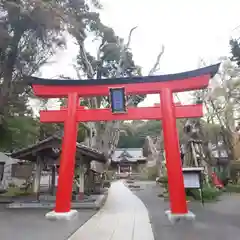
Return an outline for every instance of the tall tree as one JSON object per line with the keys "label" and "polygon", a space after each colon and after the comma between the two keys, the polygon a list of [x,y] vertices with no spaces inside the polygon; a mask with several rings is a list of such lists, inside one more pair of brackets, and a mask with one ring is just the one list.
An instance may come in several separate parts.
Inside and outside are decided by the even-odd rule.
{"label": "tall tree", "polygon": [[[103,24],[97,11],[93,12],[89,12],[89,9],[86,5],[86,1],[75,1],[68,4],[69,27],[68,28],[69,33],[75,38],[79,47],[78,61],[75,67],[78,74],[79,79],[94,79],[133,76],[141,75],[141,68],[134,63],[130,47],[131,36],[135,28],[131,29],[127,43],[124,43],[124,40],[114,34],[114,30]],[[92,147],[99,149],[105,153],[106,157],[110,158],[116,147],[119,139],[120,125],[120,121],[114,121],[112,122],[88,123],[87,125],[90,130],[90,141],[88,141]],[[94,33],[95,37],[99,44],[99,47],[96,56],[91,55],[86,49],[85,42],[89,32]],[[90,108],[109,107],[109,102],[107,97],[95,97],[94,98],[84,99],[84,103]],[[131,96],[128,100],[128,105],[136,105],[146,97],[144,96]],[[158,67],[161,55],[158,58],[156,63],[150,73],[153,74]]]}
{"label": "tall tree", "polygon": [[238,66],[240,66],[240,43],[239,39],[231,39],[229,43],[230,43],[231,53],[232,57],[231,55],[231,60],[232,60],[237,63]]}
{"label": "tall tree", "polygon": [[218,142],[223,141],[227,149],[230,158],[233,159],[234,157],[234,152],[233,135],[235,131],[235,127],[237,122],[239,118],[239,114],[238,114],[240,106],[239,104],[240,90],[240,69],[231,61],[227,58],[223,58],[221,68],[218,74],[213,80],[210,87],[209,91],[202,92],[202,97],[206,111],[206,118],[208,123],[212,124],[219,125],[221,130],[218,135]]}
{"label": "tall tree", "polygon": [[[141,75],[141,68],[134,63],[132,54],[129,47],[132,33],[135,28],[130,31],[128,42],[126,43],[114,33],[113,29],[106,26],[101,22],[98,11],[102,7],[98,0],[61,0],[57,1],[49,0],[31,0],[27,1],[23,0],[0,0],[0,32],[2,33],[0,39],[0,82],[1,86],[0,95],[0,126],[1,136],[5,129],[9,117],[19,115],[31,115],[27,103],[29,96],[29,90],[23,80],[23,75],[32,75],[54,54],[56,49],[64,45],[64,41],[62,37],[63,30],[69,32],[76,40],[79,47],[79,51],[78,60],[75,66],[80,79],[93,78],[97,79],[104,78]],[[87,124],[91,146],[100,149],[105,152],[106,156],[110,156],[113,152],[117,144],[119,137],[119,126],[120,122],[109,122],[107,123],[91,123]],[[100,45],[96,57],[86,51],[85,41],[90,33],[95,36]],[[89,99],[82,99],[82,103],[91,108],[97,108],[103,106],[109,106],[108,98],[91,98]],[[145,96],[130,96],[128,104],[136,105],[143,100]],[[156,63],[149,73],[152,74],[158,69],[160,60],[163,50],[162,50],[157,59]]]}
{"label": "tall tree", "polygon": [[55,49],[63,45],[63,41],[59,34],[62,29],[62,19],[63,13],[59,4],[58,1],[20,0],[1,0],[0,3],[0,85],[0,135],[7,131],[7,118],[19,115],[31,114],[31,112],[27,106],[29,90],[23,80],[23,75],[30,75],[36,72],[42,64],[46,63],[47,59],[54,54]]}
{"label": "tall tree", "polygon": [[[69,24],[69,14],[67,6],[71,3],[78,2],[83,4],[87,10],[90,7],[84,1],[70,0],[61,0],[57,1],[53,0],[0,0],[0,89],[0,129],[1,143],[6,139],[10,139],[12,134],[11,127],[8,122],[18,121],[12,118],[18,116],[32,115],[31,109],[28,104],[29,98],[29,89],[23,79],[23,75],[31,75],[38,71],[41,66],[46,63],[51,56],[55,53],[57,49],[63,47],[65,43],[63,33]],[[91,0],[94,6],[101,7],[97,0]]]}

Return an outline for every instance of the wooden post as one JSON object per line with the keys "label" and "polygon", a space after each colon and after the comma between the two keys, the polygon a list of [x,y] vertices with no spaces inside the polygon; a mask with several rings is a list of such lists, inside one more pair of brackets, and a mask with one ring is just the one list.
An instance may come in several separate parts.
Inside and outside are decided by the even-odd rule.
{"label": "wooden post", "polygon": [[83,200],[84,198],[84,168],[83,164],[80,164],[80,168],[79,181],[80,186],[79,187],[79,200]]}
{"label": "wooden post", "polygon": [[57,166],[53,165],[51,171],[52,171],[51,182],[51,193],[54,197],[55,191],[55,184],[56,180],[55,182],[56,178],[56,167]]}
{"label": "wooden post", "polygon": [[41,158],[42,157],[38,156],[37,157],[35,168],[35,173],[33,185],[33,192],[35,195],[38,201],[40,193],[40,189],[41,173],[42,166],[41,162]]}

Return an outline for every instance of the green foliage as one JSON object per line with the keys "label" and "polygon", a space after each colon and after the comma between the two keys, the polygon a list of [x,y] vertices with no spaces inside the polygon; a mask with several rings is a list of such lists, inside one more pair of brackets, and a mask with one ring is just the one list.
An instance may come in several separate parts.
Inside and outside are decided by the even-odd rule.
{"label": "green foliage", "polygon": [[146,121],[145,124],[142,125],[139,130],[139,136],[146,138],[144,137],[148,136],[159,136],[161,131],[161,122],[156,120],[152,121]]}
{"label": "green foliage", "polygon": [[224,167],[226,168],[219,169],[221,170],[218,172],[217,171],[217,175],[222,183],[225,185],[227,185],[229,178],[229,173],[228,168]]}
{"label": "green foliage", "polygon": [[25,147],[28,145],[35,143],[38,138],[39,133],[38,130],[38,121],[32,118],[33,117],[23,116],[20,116],[16,117],[11,117],[7,119],[8,125],[7,131],[5,135],[4,136],[0,135],[0,142],[1,150],[11,151],[11,150]]}
{"label": "green foliage", "polygon": [[[39,122],[39,119],[28,116],[19,116],[15,117],[11,117],[7,118],[7,122],[8,126],[5,133],[0,135],[0,151],[10,151],[20,149],[28,146],[46,138],[52,136],[58,132],[63,130],[63,124],[43,124]],[[82,142],[85,138],[86,134],[86,130],[83,124],[79,124],[78,129],[78,136],[77,138],[78,142]]]}
{"label": "green foliage", "polygon": [[158,176],[158,170],[156,166],[152,166],[154,167],[150,167],[147,169],[148,179],[149,180],[154,180],[155,181]]}
{"label": "green foliage", "polygon": [[240,193],[240,185],[238,184],[228,184],[226,187],[226,191],[232,193],[230,192],[235,193]]}
{"label": "green foliage", "polygon": [[[98,0],[86,1],[72,1],[68,0],[52,1],[53,0],[43,1],[34,0],[28,1],[16,1],[12,0],[6,1],[1,1],[0,12],[2,16],[0,27],[0,124],[0,148],[5,149],[20,148],[36,141],[38,137],[43,138],[51,135],[62,127],[52,124],[40,125],[38,121],[34,119],[30,120],[25,116],[33,116],[29,109],[28,102],[30,89],[25,82],[24,76],[36,73],[40,68],[55,53],[57,49],[65,46],[65,42],[62,33],[68,26],[70,34],[73,24],[78,33],[84,33],[93,21],[99,21],[99,14],[90,11],[90,6],[94,5],[98,9],[102,8]],[[82,125],[79,128],[79,140],[83,140],[85,131],[82,131]]]}
{"label": "green foliage", "polygon": [[[0,12],[4,17],[0,26],[0,124],[0,149],[9,151],[27,146],[41,139],[51,136],[57,132],[63,130],[62,124],[40,124],[38,119],[34,119],[28,105],[29,97],[32,97],[30,88],[25,83],[25,75],[32,75],[37,72],[43,64],[47,63],[49,59],[56,51],[56,50],[65,46],[65,42],[62,33],[67,29],[68,33],[74,37],[79,47],[79,52],[75,68],[85,76],[89,78],[116,77],[121,67],[121,76],[137,76],[141,75],[141,68],[135,64],[130,48],[125,44],[123,40],[115,34],[114,30],[104,25],[101,21],[98,11],[102,6],[98,0],[94,0],[88,1],[84,0],[78,1],[67,0],[53,1],[52,0],[44,1],[33,0],[29,1],[7,1],[3,0],[0,8]],[[90,32],[101,44],[99,47],[99,59],[92,55],[85,50],[85,41],[88,36]],[[78,141],[83,141],[88,131],[82,124],[79,124]],[[146,96],[133,96],[131,104],[136,105],[143,100]],[[99,106],[107,99],[101,98],[96,100]],[[84,99],[84,105],[88,105],[88,100]],[[95,6],[95,12],[91,6]]]}
{"label": "green foliage", "polygon": [[120,137],[118,145],[119,148],[139,148],[143,147],[145,139],[148,136],[158,136],[160,135],[161,127],[161,122],[159,121],[132,121],[130,125],[129,123],[129,127],[133,129],[133,135],[129,136],[130,135],[121,134]]}
{"label": "green foliage", "polygon": [[[203,188],[203,197],[204,201],[216,201],[221,194],[222,192],[214,187],[209,186],[211,187],[205,185]],[[199,189],[185,189],[187,199],[191,199],[191,198],[195,200],[200,201],[201,199],[201,193]],[[168,191],[168,177],[166,176],[162,176],[161,178],[160,176],[159,182],[163,188],[167,191]]]}
{"label": "green foliage", "polygon": [[203,189],[203,197],[205,201],[210,200],[208,201],[214,200],[212,201],[217,200],[218,200],[218,198],[222,193],[222,191],[214,187],[209,187],[205,186]]}
{"label": "green foliage", "polygon": [[136,136],[125,136],[121,135],[119,139],[118,148],[140,148],[142,147],[144,143],[144,139],[143,138],[139,138]]}
{"label": "green foliage", "polygon": [[239,67],[240,65],[240,44],[239,40],[233,39],[231,39],[230,42],[231,52],[232,56],[232,60],[236,62],[238,65]]}
{"label": "green foliage", "polygon": [[14,0],[5,1],[5,0],[1,2],[0,10],[1,16],[5,16],[1,19],[0,30],[1,34],[0,39],[0,71],[1,77],[0,81],[1,85],[0,92],[0,125],[3,117],[4,117],[12,113],[8,111],[15,105],[23,107],[26,106],[28,87],[23,82],[23,75],[30,75],[36,72],[42,64],[46,63],[47,59],[52,56],[55,50],[64,43],[60,41],[60,36],[62,20],[60,11],[61,5],[53,1],[12,1]]}
{"label": "green foliage", "polygon": [[30,88],[25,82],[23,78],[24,75],[31,75],[37,72],[42,65],[52,56],[57,48],[65,44],[60,40],[61,36],[61,28],[62,20],[59,15],[60,14],[59,7],[61,6],[54,1],[15,1],[11,0],[7,1],[3,0],[0,7],[1,16],[5,16],[1,19],[0,30],[1,33],[0,38],[0,148],[10,150],[14,148],[20,148],[36,141],[37,131],[37,122],[31,118],[32,112],[28,105]]}
{"label": "green foliage", "polygon": [[159,180],[159,182],[164,189],[167,190],[168,190],[168,177],[166,176],[161,176]]}
{"label": "green foliage", "polygon": [[[139,148],[143,147],[146,136],[150,136],[154,137],[156,136],[160,136],[160,134],[162,126],[161,121],[133,121],[130,123],[128,123],[128,127],[133,130],[133,134],[121,134],[120,137],[118,145],[119,148]],[[203,134],[212,142],[216,142],[216,135],[220,135],[221,129],[220,125],[214,124],[209,124],[202,120],[200,120],[201,122]],[[184,138],[183,127],[184,129],[184,120],[180,119],[179,119],[175,122],[177,122],[177,126],[179,133],[179,138],[181,142]]]}
{"label": "green foliage", "polygon": [[168,182],[168,177],[166,176],[162,176],[159,178],[159,182],[163,184],[169,183]]}
{"label": "green foliage", "polygon": [[[204,186],[202,192],[202,196],[205,202],[206,201],[214,201],[218,200],[219,195],[220,196],[222,192],[214,187]],[[195,200],[201,200],[201,193],[199,189],[186,189],[186,196],[191,197]]]}
{"label": "green foliage", "polygon": [[0,196],[11,197],[24,196],[28,196],[32,194],[32,189],[28,189],[26,192],[25,190],[18,188],[20,187],[14,187],[12,186],[8,188],[6,193],[0,195]]}
{"label": "green foliage", "polygon": [[115,174],[115,171],[113,170],[109,170],[108,168],[108,171],[106,173],[106,179],[111,181],[113,178]]}

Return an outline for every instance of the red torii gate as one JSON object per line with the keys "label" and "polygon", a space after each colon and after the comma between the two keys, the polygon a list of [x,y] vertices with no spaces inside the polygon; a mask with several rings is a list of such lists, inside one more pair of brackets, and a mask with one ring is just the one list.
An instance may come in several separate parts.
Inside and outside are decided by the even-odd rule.
{"label": "red torii gate", "polygon": [[[127,120],[135,120],[139,119],[150,120],[163,120],[163,129],[169,187],[170,205],[171,213],[177,215],[184,215],[188,213],[181,164],[177,129],[176,124],[176,118],[188,118],[201,117],[203,114],[201,104],[184,106],[180,105],[174,105],[172,92],[181,92],[207,88],[210,79],[218,72],[219,64],[207,67],[187,72],[175,74],[145,77],[87,80],[52,80],[30,77],[29,81],[32,86],[36,96],[47,98],[53,98],[68,97],[68,106],[59,110],[49,110],[40,112],[40,118],[41,122],[64,122],[64,136],[62,146],[62,153],[61,157],[55,211],[50,213],[55,216],[64,216],[67,218],[76,213],[71,208],[71,202],[72,188],[74,173],[77,132],[77,122],[98,121]],[[129,108],[126,113],[113,114],[111,109],[85,109],[79,105],[79,98],[84,97],[107,96],[110,88],[121,88],[124,87],[126,95],[141,94],[160,94],[160,104],[153,107]]]}

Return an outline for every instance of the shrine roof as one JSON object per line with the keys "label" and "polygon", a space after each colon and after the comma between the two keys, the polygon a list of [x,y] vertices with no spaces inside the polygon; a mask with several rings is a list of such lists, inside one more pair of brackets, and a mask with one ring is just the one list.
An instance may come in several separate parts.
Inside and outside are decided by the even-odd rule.
{"label": "shrine roof", "polygon": [[127,163],[136,164],[140,163],[144,163],[148,160],[147,159],[146,157],[141,157],[143,158],[126,158],[118,160],[112,160],[112,163],[120,164],[123,163],[121,164]]}
{"label": "shrine roof", "polygon": [[[53,159],[54,159],[58,158],[61,151],[61,145],[62,137],[56,134],[57,135],[54,135],[27,147],[16,151],[10,154],[9,156],[16,159],[23,160],[27,160],[32,161],[36,160],[37,155],[42,153],[42,155],[47,156]],[[103,153],[95,149],[88,147],[81,143],[77,143],[77,147],[76,152],[86,157],[90,160],[94,160],[98,162],[105,163],[107,161]]]}
{"label": "shrine roof", "polygon": [[125,77],[120,78],[102,79],[73,80],[49,79],[40,78],[29,76],[25,77],[29,85],[49,85],[54,86],[58,85],[73,86],[82,85],[80,86],[97,85],[104,85],[125,84],[142,83],[146,83],[163,82],[177,80],[183,80],[189,78],[193,78],[198,76],[207,75],[209,74],[212,77],[217,73],[220,65],[220,63],[217,64],[198,69],[174,74],[170,74],[154,76],[149,76],[129,77],[125,78]]}
{"label": "shrine roof", "polygon": [[112,157],[112,162],[116,162],[114,163],[121,162],[125,162],[123,161],[135,163],[139,161],[144,161],[147,159],[143,156],[142,149],[143,148],[122,148],[120,149],[116,149]]}

